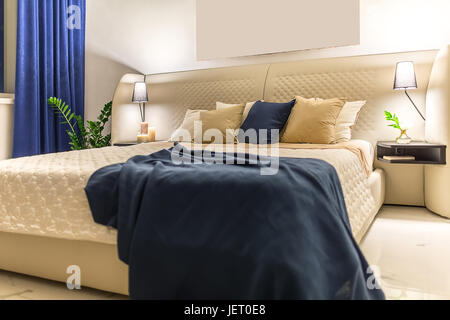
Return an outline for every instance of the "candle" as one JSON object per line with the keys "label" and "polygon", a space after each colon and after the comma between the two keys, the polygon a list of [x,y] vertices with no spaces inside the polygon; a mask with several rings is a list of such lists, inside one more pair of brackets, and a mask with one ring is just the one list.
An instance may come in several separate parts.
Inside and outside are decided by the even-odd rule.
{"label": "candle", "polygon": [[137,142],[140,143],[145,143],[149,142],[149,138],[148,134],[141,134],[137,136]]}
{"label": "candle", "polygon": [[148,130],[148,141],[151,142],[155,142],[156,140],[156,127],[149,127]]}
{"label": "candle", "polygon": [[142,122],[141,125],[141,135],[145,135],[148,134],[149,130],[149,123],[147,122]]}

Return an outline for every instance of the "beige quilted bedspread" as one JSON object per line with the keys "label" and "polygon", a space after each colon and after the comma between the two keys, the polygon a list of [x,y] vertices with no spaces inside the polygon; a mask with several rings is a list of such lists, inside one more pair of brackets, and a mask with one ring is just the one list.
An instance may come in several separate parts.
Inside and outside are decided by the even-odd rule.
{"label": "beige quilted bedspread", "polygon": [[[172,147],[172,143],[161,142],[127,147],[118,147],[53,154],[10,160],[0,162],[0,232],[8,232],[57,238],[91,241],[112,244],[116,243],[117,233],[116,231],[94,223],[84,191],[84,187],[92,173],[105,166],[126,161],[133,156],[149,154],[162,149]],[[345,149],[280,149],[280,157],[317,158],[327,161],[336,168],[342,184],[353,231],[356,239],[360,240],[373,214],[375,202],[371,194],[363,165],[356,154]]]}

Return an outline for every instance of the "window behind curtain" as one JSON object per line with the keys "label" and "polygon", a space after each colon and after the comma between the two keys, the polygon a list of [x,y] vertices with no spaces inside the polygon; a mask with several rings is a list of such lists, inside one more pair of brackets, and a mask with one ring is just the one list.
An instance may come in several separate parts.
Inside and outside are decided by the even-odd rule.
{"label": "window behind curtain", "polygon": [[0,92],[4,92],[4,0],[0,0]]}

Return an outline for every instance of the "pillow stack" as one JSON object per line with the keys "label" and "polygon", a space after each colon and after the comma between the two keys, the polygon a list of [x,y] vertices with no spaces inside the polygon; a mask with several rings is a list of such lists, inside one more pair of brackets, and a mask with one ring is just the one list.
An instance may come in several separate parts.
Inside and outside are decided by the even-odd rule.
{"label": "pillow stack", "polygon": [[324,100],[319,98],[307,99],[296,95],[295,100],[285,103],[271,103],[262,101],[250,102],[246,104],[229,104],[217,102],[215,111],[199,110],[188,110],[182,125],[173,134],[170,141],[177,141],[203,143],[235,143],[237,139],[242,143],[270,144],[279,142],[286,143],[333,144],[352,140],[352,128],[355,124],[362,107],[367,103],[363,101],[348,102],[338,98]]}

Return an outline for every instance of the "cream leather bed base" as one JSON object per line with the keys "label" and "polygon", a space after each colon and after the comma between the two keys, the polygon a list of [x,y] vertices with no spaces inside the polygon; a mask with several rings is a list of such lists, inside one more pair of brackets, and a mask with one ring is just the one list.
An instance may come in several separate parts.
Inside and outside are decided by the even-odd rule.
{"label": "cream leather bed base", "polygon": [[110,292],[128,295],[128,266],[119,260],[116,245],[98,243],[98,242],[79,241],[10,233],[0,232],[0,269],[65,283],[70,275],[66,273],[68,267],[74,265],[79,266],[81,270],[81,287],[88,287]]}
{"label": "cream leather bed base", "polygon": [[[75,265],[81,267],[81,281],[82,287],[88,287],[121,294],[128,295],[128,266],[119,260],[116,245],[85,241],[68,240],[37,236],[0,232],[0,269],[34,276],[61,282],[66,282],[69,276],[66,272],[68,266]],[[384,202],[385,179],[384,172],[378,169],[373,172],[369,178],[370,189],[376,204],[365,223],[362,234],[366,234],[376,216]]]}

